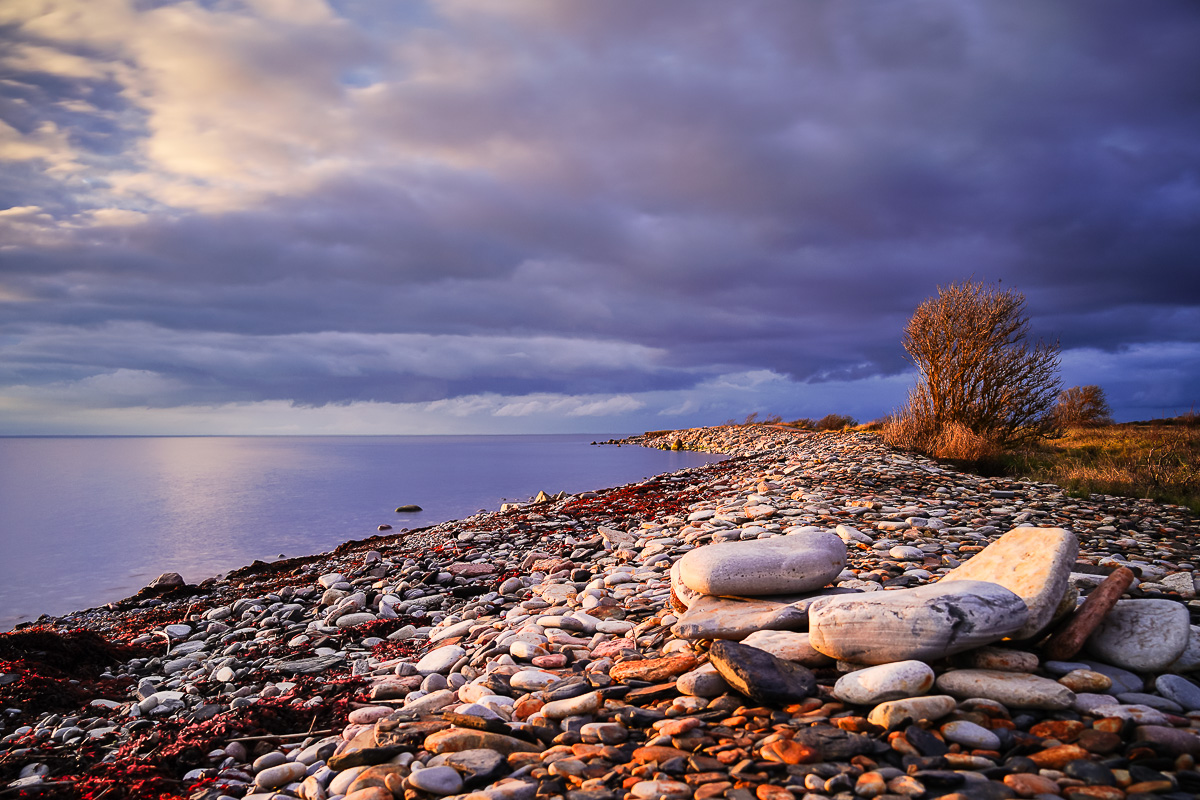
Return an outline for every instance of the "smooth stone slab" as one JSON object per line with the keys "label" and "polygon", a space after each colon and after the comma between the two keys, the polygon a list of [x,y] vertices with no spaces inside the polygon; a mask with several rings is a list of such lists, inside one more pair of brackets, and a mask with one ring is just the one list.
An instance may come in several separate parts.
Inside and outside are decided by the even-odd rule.
{"label": "smooth stone slab", "polygon": [[465,649],[456,645],[446,645],[430,652],[420,659],[415,666],[419,675],[426,676],[433,674],[444,674],[449,672],[453,667],[466,653]]}
{"label": "smooth stone slab", "polygon": [[1186,606],[1170,600],[1148,599],[1119,600],[1087,641],[1086,647],[1089,653],[1099,660],[1130,670],[1146,672],[1162,672],[1186,650],[1191,636],[1190,618]]}
{"label": "smooth stone slab", "polygon": [[843,675],[834,686],[832,693],[838,700],[861,705],[873,705],[886,701],[913,697],[925,694],[934,685],[935,673],[925,662],[910,660],[870,667]]}
{"label": "smooth stone slab", "polygon": [[1023,600],[1000,585],[985,582],[960,580],[949,583],[944,582],[907,589],[825,598],[813,604],[809,612],[809,629],[811,644],[816,650],[836,659],[867,664],[879,664],[909,660],[931,661],[990,643],[1011,635],[1025,625],[1027,616]]}
{"label": "smooth stone slab", "polygon": [[808,625],[808,611],[788,604],[765,600],[741,600],[704,596],[692,604],[671,629],[673,634],[683,639],[717,639],[740,640],[758,630],[780,630],[791,631],[804,630]]}
{"label": "smooth stone slab", "polygon": [[693,590],[708,595],[755,596],[815,590],[825,586],[841,572],[846,562],[846,544],[837,536],[824,530],[770,538],[707,545],[688,552],[679,561],[681,581]]}
{"label": "smooth stone slab", "polygon": [[925,720],[935,721],[951,713],[957,706],[956,700],[952,697],[944,695],[934,695],[883,702],[876,706],[868,715],[868,721],[872,724],[888,729],[892,729],[908,720],[914,721]]}
{"label": "smooth stone slab", "polygon": [[799,632],[762,630],[751,634],[742,640],[743,644],[761,649],[779,658],[799,663],[806,667],[813,668],[828,666],[834,663],[833,659],[817,651],[812,647],[809,633]]}
{"label": "smooth stone slab", "polygon": [[425,750],[436,754],[478,749],[489,749],[506,756],[515,752],[527,752],[536,753],[542,751],[543,747],[512,737],[501,734],[463,728],[452,728],[428,735],[423,744]]}
{"label": "smooth stone slab", "polygon": [[1075,693],[1056,681],[1032,675],[994,670],[967,669],[947,672],[938,677],[936,683],[938,689],[950,695],[960,698],[984,698],[998,702],[1010,708],[1061,710],[1071,707],[1075,699]]}
{"label": "smooth stone slab", "polygon": [[942,578],[942,583],[961,580],[984,581],[999,584],[1024,600],[1028,613],[1025,624],[1012,634],[1013,638],[1022,639],[1034,636],[1050,623],[1067,589],[1071,570],[1078,556],[1078,538],[1070,531],[1059,528],[1017,528],[1004,535]]}
{"label": "smooth stone slab", "polygon": [[780,659],[760,649],[725,640],[716,640],[710,649],[710,661],[729,685],[739,692],[759,702],[783,704],[800,700],[813,695],[816,691],[816,679],[812,672],[800,665]]}
{"label": "smooth stone slab", "polygon": [[670,572],[670,582],[672,594],[672,598],[686,609],[690,609],[697,601],[706,596],[701,593],[696,592],[685,584],[680,576],[680,561],[676,561],[672,566]]}
{"label": "smooth stone slab", "polygon": [[600,696],[595,692],[590,692],[579,696],[550,702],[545,705],[541,710],[542,715],[548,720],[559,720],[574,716],[582,716],[594,714],[598,711],[602,703]]}
{"label": "smooth stone slab", "polygon": [[1200,687],[1180,676],[1171,674],[1165,674],[1157,677],[1155,687],[1161,695],[1173,701],[1189,711],[1200,710]]}

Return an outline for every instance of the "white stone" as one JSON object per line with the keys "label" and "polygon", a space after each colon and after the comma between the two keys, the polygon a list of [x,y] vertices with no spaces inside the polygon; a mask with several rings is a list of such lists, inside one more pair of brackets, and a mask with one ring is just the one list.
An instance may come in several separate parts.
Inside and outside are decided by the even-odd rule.
{"label": "white stone", "polygon": [[548,720],[560,720],[572,716],[580,716],[593,714],[599,710],[602,702],[600,696],[595,692],[590,692],[579,696],[547,703],[541,710],[541,714]]}
{"label": "white stone", "polygon": [[870,544],[875,541],[872,537],[848,525],[840,524],[835,528],[835,532],[842,540],[848,544],[857,542],[859,543]]}
{"label": "white stone", "polygon": [[742,640],[743,644],[761,649],[779,658],[790,661],[794,661],[810,668],[824,667],[835,663],[833,659],[819,652],[812,647],[809,634],[805,632],[779,631],[763,630],[751,634]]}
{"label": "white stone", "polygon": [[408,778],[408,782],[417,789],[441,796],[455,794],[461,791],[463,784],[460,774],[451,766],[434,766],[413,771]]}
{"label": "white stone", "polygon": [[940,729],[944,737],[949,741],[971,749],[981,749],[995,751],[1001,750],[1001,741],[995,733],[975,723],[965,720],[956,720],[943,724]]}
{"label": "white stone", "polygon": [[1061,528],[1017,528],[1006,534],[942,578],[941,583],[963,580],[985,581],[1001,585],[1021,598],[1027,607],[1026,623],[1012,634],[1015,639],[1031,638],[1050,623],[1067,590],[1072,568],[1078,556],[1078,540],[1074,533]]}
{"label": "white stone", "polygon": [[418,673],[424,676],[437,673],[444,674],[449,672],[453,667],[466,653],[465,649],[456,645],[448,645],[429,652],[417,662],[416,667]]}
{"label": "white stone", "polygon": [[834,686],[832,694],[841,701],[861,705],[873,705],[881,702],[924,695],[934,685],[935,675],[933,671],[925,662],[909,660],[870,667],[843,675]]}
{"label": "white stone", "polygon": [[909,589],[827,597],[814,602],[809,611],[809,630],[812,647],[832,658],[864,664],[878,664],[909,660],[931,661],[1002,639],[1022,627],[1026,620],[1025,606],[1019,597],[999,585],[978,581],[957,581],[950,583],[941,582]]}
{"label": "white stone", "polygon": [[963,669],[944,673],[937,678],[936,685],[942,692],[961,698],[983,698],[993,700],[1013,709],[1033,709],[1060,710],[1070,708],[1075,700],[1075,694],[1065,686],[1056,681],[1028,674],[984,669]]}
{"label": "white stone", "polygon": [[1190,618],[1186,606],[1175,601],[1155,599],[1119,600],[1086,642],[1086,649],[1097,659],[1132,671],[1161,672],[1185,652],[1191,638]]}
{"label": "white stone", "polygon": [[846,559],[846,545],[839,537],[827,532],[822,531],[780,537],[708,545],[688,552],[679,560],[680,578],[684,584],[695,591],[708,595],[752,596],[811,591],[825,586],[843,569]]}
{"label": "white stone", "polygon": [[947,715],[955,709],[957,704],[954,698],[942,695],[932,695],[884,702],[876,706],[868,715],[868,722],[883,728],[890,729],[909,719],[916,722],[923,719],[934,721]]}
{"label": "white stone", "polygon": [[517,672],[510,677],[510,684],[513,688],[525,691],[538,691],[560,679],[556,674],[536,669],[528,669]]}
{"label": "white stone", "polygon": [[706,698],[717,697],[731,690],[729,685],[717,671],[715,666],[710,663],[706,663],[695,669],[681,675],[676,680],[676,688],[684,695]]}

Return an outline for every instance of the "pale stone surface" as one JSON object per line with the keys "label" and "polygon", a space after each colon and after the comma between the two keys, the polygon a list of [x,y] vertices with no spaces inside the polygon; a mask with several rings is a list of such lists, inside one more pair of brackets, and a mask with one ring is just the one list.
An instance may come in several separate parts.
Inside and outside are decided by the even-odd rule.
{"label": "pale stone surface", "polygon": [[412,772],[408,780],[413,787],[434,794],[443,796],[458,793],[462,788],[463,782],[457,770],[449,766],[434,766]]}
{"label": "pale stone surface", "polygon": [[979,669],[991,669],[1012,672],[1031,673],[1037,671],[1039,660],[1035,654],[1024,651],[1001,647],[982,647],[972,651],[964,656],[968,666]]}
{"label": "pale stone surface", "polygon": [[1069,689],[1056,681],[1032,675],[994,670],[967,669],[948,672],[938,677],[936,683],[938,689],[959,698],[983,698],[993,700],[1011,708],[1059,710],[1071,707],[1076,695]]}
{"label": "pale stone surface", "polygon": [[678,677],[676,681],[676,688],[683,694],[691,696],[708,698],[720,696],[731,689],[728,684],[718,672],[715,666],[710,663],[705,663],[699,667]]}
{"label": "pale stone surface", "polygon": [[1050,623],[1067,589],[1071,570],[1078,556],[1078,538],[1070,531],[1059,528],[1018,528],[1009,532],[942,578],[942,582],[965,580],[987,581],[1003,586],[1020,597],[1028,608],[1028,616],[1024,625],[1012,634],[1015,639],[1031,638]]}
{"label": "pale stone surface", "polygon": [[826,585],[842,570],[846,562],[846,544],[837,536],[824,530],[770,538],[708,545],[688,552],[679,560],[681,580],[695,591],[709,595],[753,596],[814,590]]}
{"label": "pale stone surface", "polygon": [[672,633],[683,639],[720,639],[739,640],[758,630],[802,630],[808,626],[808,611],[791,605],[768,600],[738,600],[704,596],[695,601],[672,628]]}
{"label": "pale stone surface", "polygon": [[699,600],[705,596],[695,591],[686,585],[680,576],[680,562],[676,561],[672,566],[670,572],[671,587],[674,597],[687,608],[689,609]]}
{"label": "pale stone surface", "polygon": [[833,689],[833,695],[841,701],[862,705],[871,705],[886,701],[913,697],[925,694],[934,684],[935,674],[928,665],[921,661],[909,660],[871,667],[846,674],[839,679]]}
{"label": "pale stone surface", "polygon": [[848,525],[841,524],[835,528],[835,532],[842,540],[848,544],[855,542],[867,544],[873,543],[874,539],[870,536]]}
{"label": "pale stone surface", "polygon": [[466,654],[464,648],[454,645],[448,645],[429,652],[416,663],[417,672],[423,676],[438,673],[448,673],[456,662]]}
{"label": "pale stone surface", "polygon": [[942,734],[948,741],[959,744],[970,749],[1001,750],[1001,741],[996,734],[980,725],[966,720],[956,720],[943,724],[940,729]]}
{"label": "pale stone surface", "polygon": [[932,695],[884,702],[876,706],[868,715],[868,720],[871,724],[890,729],[909,719],[916,721],[923,719],[934,721],[946,716],[956,708],[956,702],[953,697],[942,695]]}
{"label": "pale stone surface", "polygon": [[1175,601],[1154,599],[1119,600],[1086,642],[1086,647],[1089,653],[1099,660],[1134,671],[1161,672],[1183,654],[1191,639],[1190,619],[1186,606]]}
{"label": "pale stone surface", "polygon": [[948,584],[944,582],[909,589],[824,598],[812,605],[809,614],[811,644],[818,651],[836,659],[867,664],[879,664],[912,659],[930,661],[996,641],[1021,628],[1026,622],[1025,606],[1019,597],[999,585],[980,581],[956,581]]}
{"label": "pale stone surface", "polygon": [[809,633],[803,632],[761,630],[753,633],[742,640],[743,644],[759,648],[779,658],[796,662],[811,668],[827,666],[835,663],[833,659],[817,651],[812,647]]}
{"label": "pale stone surface", "polygon": [[543,716],[551,720],[559,720],[568,717],[594,714],[599,708],[602,701],[596,692],[590,692],[579,696],[550,702],[546,704],[541,710]]}

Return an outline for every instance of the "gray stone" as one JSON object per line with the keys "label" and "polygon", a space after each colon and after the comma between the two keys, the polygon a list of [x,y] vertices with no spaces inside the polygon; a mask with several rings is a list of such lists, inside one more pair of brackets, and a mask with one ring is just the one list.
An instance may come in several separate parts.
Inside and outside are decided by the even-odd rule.
{"label": "gray stone", "polygon": [[742,640],[743,644],[761,649],[779,658],[799,663],[806,667],[813,668],[828,666],[834,663],[833,659],[817,651],[812,647],[809,634],[804,632],[762,630],[751,634]]}
{"label": "gray stone", "polygon": [[925,694],[934,684],[935,674],[928,665],[920,661],[909,660],[870,667],[843,675],[834,686],[832,693],[840,701],[862,705],[873,705],[886,701],[913,697]]}
{"label": "gray stone", "polygon": [[832,533],[822,531],[801,533],[771,538],[708,545],[688,552],[679,560],[681,581],[690,588],[705,595],[755,596],[793,592],[805,592],[821,588],[835,578],[846,564],[846,544]]}
{"label": "gray stone", "polygon": [[1018,596],[999,585],[978,581],[957,581],[950,583],[941,582],[909,589],[825,598],[813,604],[809,613],[809,630],[812,647],[835,659],[868,664],[878,664],[909,660],[931,661],[996,641],[1019,630],[1026,622],[1026,607]]}
{"label": "gray stone", "polygon": [[888,729],[894,728],[907,720],[918,721],[923,719],[935,721],[951,713],[957,706],[955,698],[944,695],[934,695],[883,702],[875,707],[868,715],[868,721],[872,724]]}
{"label": "gray stone", "polygon": [[942,578],[942,582],[964,580],[985,581],[1001,585],[1021,598],[1027,607],[1028,615],[1025,624],[1011,635],[1017,639],[1031,638],[1050,623],[1068,587],[1071,570],[1078,556],[1078,539],[1072,532],[1058,528],[1017,528],[1006,534]]}
{"label": "gray stone", "polygon": [[303,763],[290,762],[262,770],[256,774],[254,782],[256,787],[264,789],[272,789],[280,787],[292,782],[298,781],[304,778],[306,774],[306,767]]}
{"label": "gray stone", "polygon": [[1188,644],[1182,654],[1165,669],[1172,673],[1184,673],[1200,670],[1200,626],[1191,625]]}
{"label": "gray stone", "polygon": [[1034,709],[1059,710],[1070,708],[1075,699],[1074,692],[1056,681],[1028,674],[989,670],[967,669],[947,672],[938,677],[936,683],[938,689],[950,695],[960,698],[983,698],[995,701],[1014,709]]}
{"label": "gray stone", "polygon": [[1109,677],[1112,682],[1110,690],[1113,694],[1136,692],[1141,692],[1144,688],[1144,681],[1139,675],[1122,668],[1088,659],[1084,659],[1080,662],[1083,668],[1089,669]]}
{"label": "gray stone", "polygon": [[1182,714],[1184,709],[1181,705],[1168,697],[1138,692],[1117,694],[1117,699],[1120,703],[1128,705],[1143,705],[1172,714]]}
{"label": "gray stone", "polygon": [[997,751],[1001,749],[1001,741],[995,733],[975,723],[965,720],[956,720],[943,724],[940,729],[944,737],[949,741],[971,749],[980,749]]}
{"label": "gray stone", "polygon": [[676,688],[683,694],[691,696],[710,698],[719,696],[729,691],[730,687],[723,677],[718,673],[716,667],[710,663],[706,663],[695,669],[681,675],[676,680]]}
{"label": "gray stone", "polygon": [[806,629],[808,625],[808,612],[793,605],[760,599],[742,600],[703,596],[693,602],[672,628],[672,634],[684,639],[720,639],[739,640],[758,630],[778,630],[793,631]]}
{"label": "gray stone", "polygon": [[1172,674],[1165,674],[1157,677],[1155,685],[1160,694],[1190,711],[1200,710],[1200,687],[1180,676]]}
{"label": "gray stone", "polygon": [[1131,670],[1149,672],[1161,672],[1183,654],[1189,643],[1191,635],[1190,619],[1186,606],[1171,600],[1147,599],[1119,600],[1087,641],[1086,648],[1097,659]]}
{"label": "gray stone", "polygon": [[448,673],[453,667],[466,653],[465,649],[456,645],[446,645],[428,653],[417,662],[416,667],[418,673],[425,676],[436,673]]}
{"label": "gray stone", "polygon": [[454,794],[460,792],[463,786],[463,781],[458,771],[450,766],[434,766],[412,772],[407,781],[414,787],[423,791],[442,796]]}

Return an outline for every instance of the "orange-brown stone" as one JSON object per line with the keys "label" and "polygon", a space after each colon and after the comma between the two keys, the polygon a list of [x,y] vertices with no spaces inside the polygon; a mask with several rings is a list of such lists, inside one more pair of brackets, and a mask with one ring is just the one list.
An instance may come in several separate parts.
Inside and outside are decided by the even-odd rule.
{"label": "orange-brown stone", "polygon": [[1048,769],[1060,769],[1071,761],[1082,759],[1089,759],[1091,755],[1088,751],[1074,744],[1063,744],[1038,752],[1030,754],[1028,757],[1041,768]]}
{"label": "orange-brown stone", "polygon": [[758,800],[794,800],[793,794],[785,788],[769,784],[761,784],[756,788],[755,793]]}
{"label": "orange-brown stone", "polygon": [[1118,733],[1091,728],[1083,730],[1076,739],[1075,743],[1092,753],[1103,755],[1107,755],[1118,750],[1123,743]]}
{"label": "orange-brown stone", "polygon": [[612,667],[609,673],[613,681],[641,680],[653,683],[661,683],[676,677],[695,668],[698,663],[697,657],[689,652],[660,658],[621,662]]}
{"label": "orange-brown stone", "polygon": [[1058,794],[1060,790],[1056,782],[1040,775],[1023,773],[1007,774],[1002,781],[1016,792],[1019,797],[1027,798],[1039,794]]}
{"label": "orange-brown stone", "polygon": [[784,739],[775,741],[763,746],[760,752],[762,760],[792,765],[815,763],[821,760],[821,755],[816,749],[791,740]]}
{"label": "orange-brown stone", "polygon": [[733,784],[728,781],[723,781],[704,784],[698,787],[694,793],[695,800],[709,800],[712,798],[722,797],[728,789],[732,788]]}
{"label": "orange-brown stone", "polygon": [[661,746],[642,746],[633,751],[633,757],[636,762],[642,763],[655,762],[660,763],[678,757],[687,758],[690,754],[687,752],[673,747]]}
{"label": "orange-brown stone", "polygon": [[1048,720],[1036,724],[1030,729],[1030,733],[1041,738],[1052,738],[1064,743],[1073,742],[1085,728],[1082,722],[1071,720]]}

